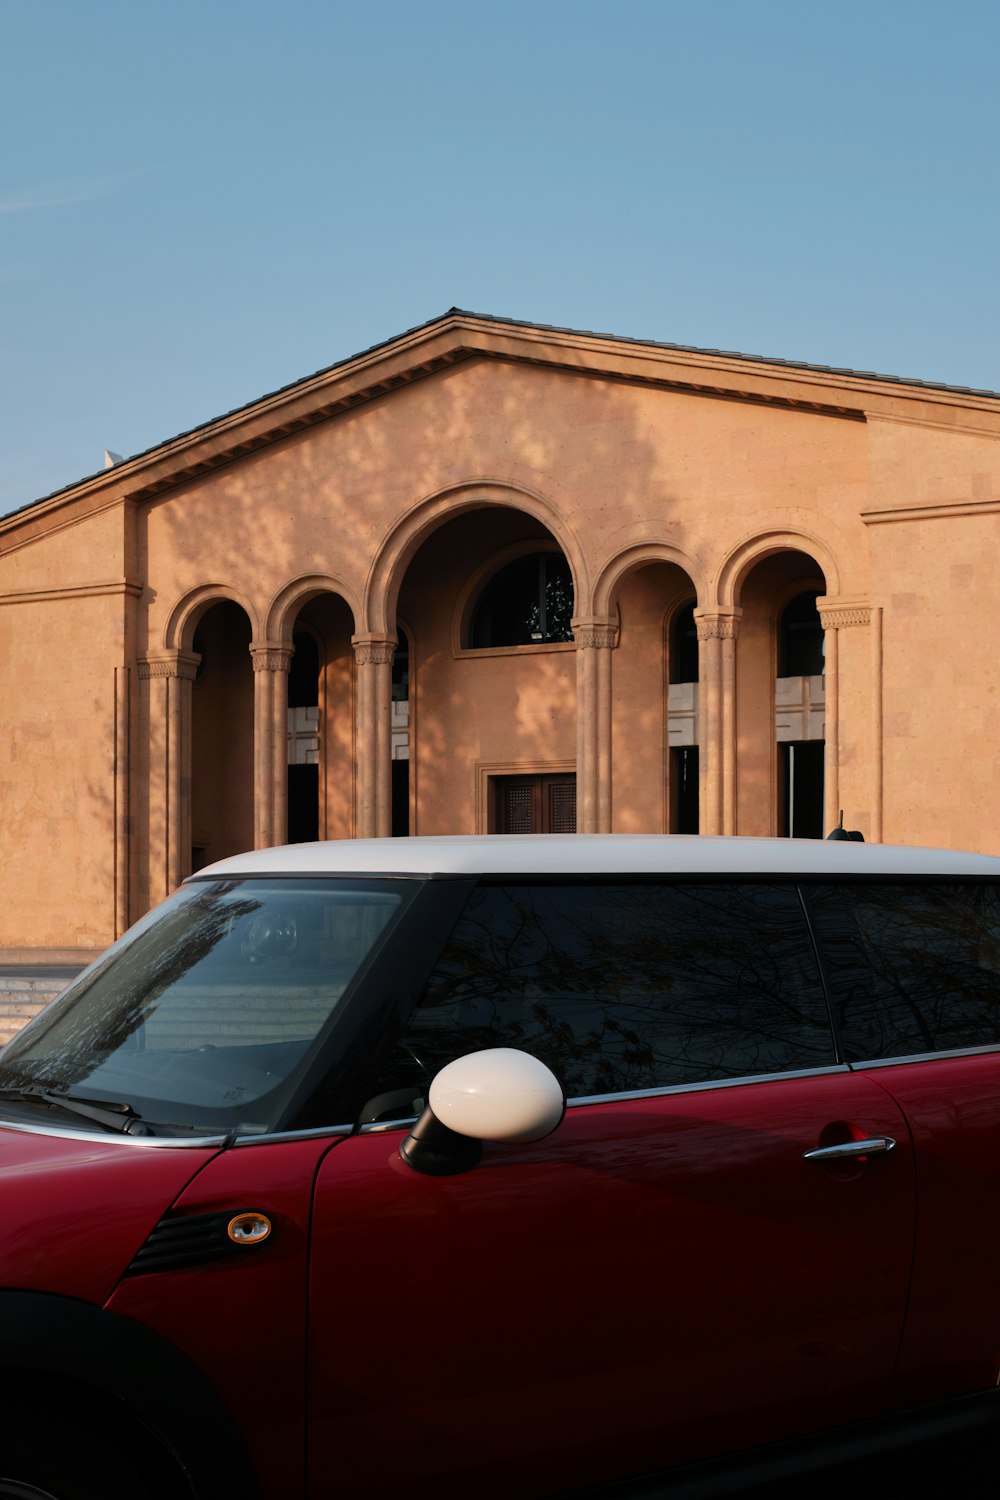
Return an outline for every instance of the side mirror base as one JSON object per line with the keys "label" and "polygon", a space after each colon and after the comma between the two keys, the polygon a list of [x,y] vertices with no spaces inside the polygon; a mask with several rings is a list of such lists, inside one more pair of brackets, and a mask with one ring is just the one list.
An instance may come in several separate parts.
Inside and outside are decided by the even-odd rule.
{"label": "side mirror base", "polygon": [[428,1106],[400,1146],[400,1155],[411,1168],[425,1175],[438,1176],[455,1175],[475,1167],[482,1157],[482,1141],[456,1133],[439,1120]]}

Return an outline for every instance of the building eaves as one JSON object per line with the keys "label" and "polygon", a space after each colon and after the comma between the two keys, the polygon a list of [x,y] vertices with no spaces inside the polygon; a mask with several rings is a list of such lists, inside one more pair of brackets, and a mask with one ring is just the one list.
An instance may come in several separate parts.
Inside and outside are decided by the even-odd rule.
{"label": "building eaves", "polygon": [[[770,356],[750,355],[737,351],[702,347],[592,331],[474,312],[453,306],[446,312],[341,359],[161,441],[127,458],[126,464],[138,463],[268,403],[289,395],[408,339],[422,334],[457,317],[483,324],[553,335],[711,359],[719,358],[762,367],[839,377],[852,381],[868,382],[983,399],[1000,400],[1000,392],[925,380]],[[0,523],[6,523],[108,475],[102,468],[4,514]]]}
{"label": "building eaves", "polygon": [[611,342],[620,345],[630,345],[673,353],[681,353],[704,357],[729,359],[740,362],[844,377],[851,380],[861,380],[984,398],[1000,399],[1000,392],[945,383],[820,364],[771,356],[753,355],[731,350],[694,346],[538,323],[476,312],[453,307],[446,316],[460,316],[474,319],[479,322],[526,329],[539,332]]}

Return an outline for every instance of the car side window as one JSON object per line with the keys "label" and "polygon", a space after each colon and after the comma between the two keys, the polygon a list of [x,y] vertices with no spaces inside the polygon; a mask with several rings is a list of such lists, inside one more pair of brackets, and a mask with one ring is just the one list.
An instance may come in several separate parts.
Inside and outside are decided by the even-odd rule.
{"label": "car side window", "polygon": [[406,1028],[405,1043],[431,1074],[455,1057],[484,1047],[509,1046],[529,1051],[550,1066],[572,1098],[831,1065],[836,1061],[829,1017],[813,948],[795,887],[752,883],[661,884],[589,883],[583,884],[482,884],[475,890]]}
{"label": "car side window", "polygon": [[992,884],[921,884],[855,883],[809,887],[808,898],[824,957],[845,1054],[851,1060],[879,1059],[999,1044],[1000,1040],[1000,890]]}

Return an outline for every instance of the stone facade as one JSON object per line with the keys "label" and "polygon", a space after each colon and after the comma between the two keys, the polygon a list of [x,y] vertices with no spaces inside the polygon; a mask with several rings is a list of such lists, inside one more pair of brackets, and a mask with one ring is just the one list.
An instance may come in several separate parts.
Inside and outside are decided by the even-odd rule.
{"label": "stone facade", "polygon": [[[825,827],[845,816],[870,839],[995,851],[1000,845],[995,740],[1000,723],[1000,663],[988,643],[1000,549],[1000,399],[992,395],[504,322],[456,311],[0,519],[0,817],[3,839],[0,951],[97,950],[175,887],[191,868],[247,846],[281,842],[300,817],[322,837],[491,831],[498,788],[518,776],[575,785],[578,829],[662,832],[677,826],[677,756],[697,745],[699,831],[775,835],[783,827],[782,745],[820,745]],[[471,622],[488,581],[512,560],[560,552],[573,579],[572,639],[474,646]],[[816,595],[826,643],[823,671],[781,675],[777,638],[783,609],[806,590]],[[681,611],[694,607],[698,681],[676,682],[670,642]],[[401,641],[408,647],[408,688],[394,691]]]}

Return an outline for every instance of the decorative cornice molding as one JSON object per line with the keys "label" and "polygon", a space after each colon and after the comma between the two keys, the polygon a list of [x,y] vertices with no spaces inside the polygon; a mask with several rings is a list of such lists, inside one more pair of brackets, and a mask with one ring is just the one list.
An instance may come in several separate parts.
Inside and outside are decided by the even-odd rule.
{"label": "decorative cornice molding", "polygon": [[0,595],[0,605],[31,603],[56,602],[61,600],[108,596],[118,596],[139,597],[143,592],[143,584],[132,580],[123,579],[97,583],[35,590],[29,590]]}
{"label": "decorative cornice molding", "polygon": [[982,500],[968,499],[932,502],[924,505],[895,507],[878,510],[861,511],[861,520],[868,526],[907,521],[993,514],[1000,512],[1000,498],[987,498]]}
{"label": "decorative cornice molding", "polygon": [[864,413],[866,422],[871,423],[879,422],[894,425],[904,425],[935,429],[948,433],[966,433],[991,437],[1000,437],[1000,431],[996,423],[974,423],[955,420],[946,422],[923,416],[916,416],[911,413],[889,412],[871,410]]}
{"label": "decorative cornice molding", "polygon": [[695,610],[694,617],[699,642],[715,639],[728,640],[737,639],[742,611],[738,610],[724,613],[720,612],[704,612]]}
{"label": "decorative cornice molding", "polygon": [[619,632],[617,620],[598,617],[581,617],[570,621],[575,643],[578,649],[603,649],[608,650],[617,648]]}
{"label": "decorative cornice molding", "polygon": [[397,644],[396,636],[353,636],[352,641],[356,662],[359,666],[380,665],[392,665]]}
{"label": "decorative cornice molding", "polygon": [[869,626],[871,617],[871,608],[869,604],[857,601],[840,603],[833,599],[827,604],[816,602],[824,630],[839,629],[854,626]]}
{"label": "decorative cornice molding", "polygon": [[291,659],[294,654],[294,646],[282,642],[265,641],[250,644],[253,672],[289,672]]}
{"label": "decorative cornice molding", "polygon": [[152,653],[138,660],[138,675],[140,680],[147,680],[155,678],[177,678],[190,681],[194,680],[202,659],[200,654],[176,650]]}

